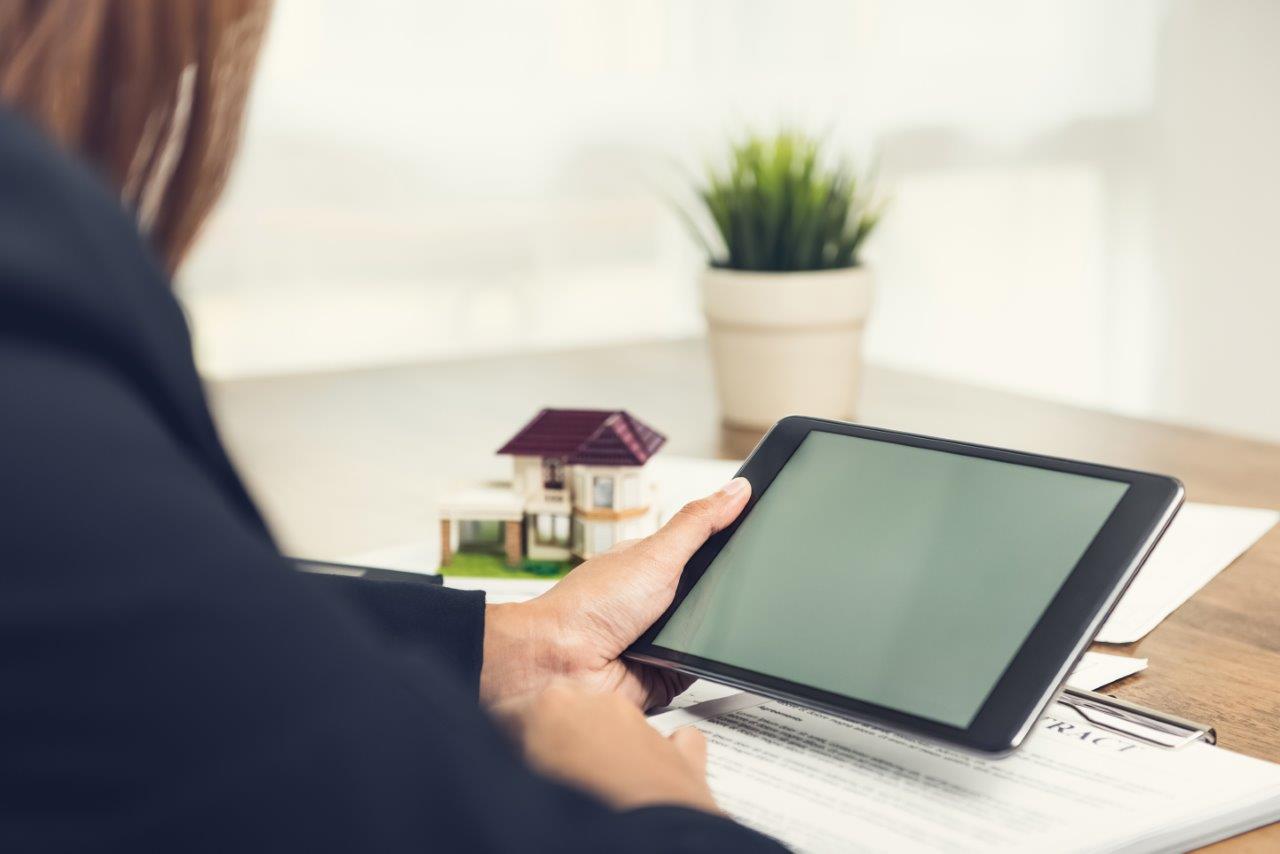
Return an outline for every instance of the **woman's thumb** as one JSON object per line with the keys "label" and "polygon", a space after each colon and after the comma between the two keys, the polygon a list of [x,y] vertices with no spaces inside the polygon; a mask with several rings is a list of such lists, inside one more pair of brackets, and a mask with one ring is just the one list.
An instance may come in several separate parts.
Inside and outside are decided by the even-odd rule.
{"label": "woman's thumb", "polygon": [[734,521],[750,497],[751,489],[750,483],[744,478],[736,477],[715,493],[688,503],[660,529],[649,537],[650,544],[666,558],[677,560],[682,566],[708,538]]}

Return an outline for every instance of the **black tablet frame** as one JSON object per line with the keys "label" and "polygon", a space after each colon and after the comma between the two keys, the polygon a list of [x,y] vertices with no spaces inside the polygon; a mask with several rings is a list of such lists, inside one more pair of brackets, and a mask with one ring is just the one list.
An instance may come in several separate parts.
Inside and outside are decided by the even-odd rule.
{"label": "black tablet frame", "polygon": [[[632,660],[667,668],[838,715],[902,730],[988,755],[1007,755],[1024,741],[1033,724],[1058,692],[1123,592],[1166,529],[1184,499],[1183,485],[1173,477],[833,421],[795,416],[777,422],[737,472],[752,483],[752,497],[734,524],[710,538],[686,565],[670,608],[624,655]],[[966,729],[655,645],[654,638],[811,431],[819,431],[1118,481],[1129,487],[1029,634]]]}

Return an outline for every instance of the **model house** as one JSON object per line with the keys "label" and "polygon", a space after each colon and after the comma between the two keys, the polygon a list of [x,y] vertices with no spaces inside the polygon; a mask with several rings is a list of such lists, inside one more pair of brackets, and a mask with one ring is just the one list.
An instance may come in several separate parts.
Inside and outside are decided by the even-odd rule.
{"label": "model house", "polygon": [[497,451],[514,459],[512,484],[492,484],[461,490],[448,497],[441,507],[441,565],[447,567],[458,552],[500,552],[509,567],[526,561],[551,564],[589,558],[610,548],[618,541],[648,535],[657,524],[653,488],[644,466],[665,442],[665,437],[624,410],[544,409]]}

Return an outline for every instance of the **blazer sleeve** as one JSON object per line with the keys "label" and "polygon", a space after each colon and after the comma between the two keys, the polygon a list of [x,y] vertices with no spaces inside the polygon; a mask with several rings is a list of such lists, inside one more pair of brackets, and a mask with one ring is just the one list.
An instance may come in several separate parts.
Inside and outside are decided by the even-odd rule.
{"label": "blazer sleeve", "polygon": [[300,576],[308,583],[341,599],[363,615],[386,642],[415,650],[428,651],[447,664],[471,695],[478,694],[480,669],[482,664],[485,594],[481,591],[457,590],[435,585],[389,580],[306,573]]}

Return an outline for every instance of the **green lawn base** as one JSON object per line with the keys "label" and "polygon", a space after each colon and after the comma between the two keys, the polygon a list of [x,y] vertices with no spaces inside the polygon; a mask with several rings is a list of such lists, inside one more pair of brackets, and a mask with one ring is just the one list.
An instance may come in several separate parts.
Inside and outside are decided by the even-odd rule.
{"label": "green lawn base", "polygon": [[451,562],[441,567],[439,573],[446,577],[468,577],[525,580],[536,579],[558,579],[567,574],[574,565],[574,561],[553,561],[526,559],[516,568],[507,566],[504,557],[498,554],[460,552],[453,555]]}

